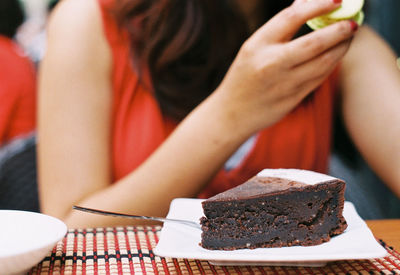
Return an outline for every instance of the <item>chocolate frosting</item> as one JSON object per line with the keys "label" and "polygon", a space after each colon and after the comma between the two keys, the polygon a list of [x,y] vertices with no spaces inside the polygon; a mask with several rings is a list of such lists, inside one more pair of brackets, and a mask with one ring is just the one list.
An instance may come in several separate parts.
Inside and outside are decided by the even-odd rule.
{"label": "chocolate frosting", "polygon": [[226,191],[218,194],[208,199],[208,201],[215,201],[236,200],[245,199],[262,196],[266,194],[281,193],[279,192],[285,191],[291,188],[303,188],[309,185],[303,183],[282,178],[270,177],[261,177],[257,176],[252,178],[246,182],[236,187]]}

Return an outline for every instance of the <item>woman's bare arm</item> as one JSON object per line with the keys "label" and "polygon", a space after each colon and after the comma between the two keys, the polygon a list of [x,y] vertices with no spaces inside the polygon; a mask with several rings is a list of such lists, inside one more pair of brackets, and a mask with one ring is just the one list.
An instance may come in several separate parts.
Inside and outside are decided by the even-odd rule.
{"label": "woman's bare arm", "polygon": [[72,211],[71,207],[75,204],[114,211],[151,215],[165,215],[171,200],[176,197],[191,197],[196,195],[215,174],[234,151],[250,136],[259,130],[276,122],[291,110],[327,77],[347,50],[353,31],[349,22],[341,22],[296,40],[290,41],[297,29],[308,19],[338,7],[331,0],[311,1],[298,0],[295,5],[285,10],[258,30],[243,46],[218,89],[183,120],[172,134],[144,163],[121,180],[112,184],[110,176],[110,125],[112,92],[110,80],[111,60],[110,50],[102,32],[100,13],[95,0],[64,0],[57,8],[50,23],[48,51],[41,67],[40,77],[39,132],[39,162],[41,206],[44,212],[62,218],[72,227],[113,225],[131,223],[131,220],[121,220]]}
{"label": "woman's bare arm", "polygon": [[81,1],[64,1],[59,4],[61,9],[57,8],[52,17],[48,29],[48,45],[46,55],[40,66],[39,81],[39,100],[38,131],[39,139],[38,150],[41,208],[43,212],[59,217],[66,217],[71,211],[71,203],[79,202],[93,193],[110,186],[110,154],[109,150],[110,136],[109,128],[111,115],[110,105],[111,97],[111,84],[109,80],[111,56],[102,32],[101,23],[94,1]]}
{"label": "woman's bare arm", "polygon": [[348,53],[344,59],[341,72],[342,104],[342,109],[345,123],[353,140],[366,160],[389,187],[400,197],[400,79],[400,72],[396,65],[396,55],[382,39],[368,27],[363,27],[356,36]]}

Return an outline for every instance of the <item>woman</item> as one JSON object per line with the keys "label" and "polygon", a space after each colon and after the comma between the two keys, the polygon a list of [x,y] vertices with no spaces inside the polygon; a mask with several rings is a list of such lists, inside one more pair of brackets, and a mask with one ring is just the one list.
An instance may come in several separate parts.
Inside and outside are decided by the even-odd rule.
{"label": "woman", "polygon": [[[262,24],[283,7],[273,1],[196,1],[152,1],[66,0],[59,4],[50,23],[48,51],[41,67],[39,121],[39,167],[42,211],[61,218],[71,227],[100,226],[133,223],[129,221],[74,212],[71,208],[74,204],[117,211],[161,216],[166,214],[170,201],[177,197],[206,197],[243,182],[264,167],[295,167],[326,172],[329,153],[335,82],[341,87],[340,102],[349,130],[360,149],[393,190],[400,194],[400,177],[394,167],[400,163],[399,129],[387,125],[400,125],[400,119],[396,106],[400,101],[398,90],[400,79],[395,67],[390,63],[394,55],[381,40],[368,29],[360,30],[348,55],[343,59],[358,28],[354,22],[344,21],[294,39],[300,28],[307,20],[339,7],[340,0],[305,1],[298,0]],[[365,56],[370,56],[369,63],[359,68]],[[340,73],[334,70],[342,59]],[[385,89],[379,93],[382,83],[386,83]],[[382,127],[388,134],[380,134]]]}

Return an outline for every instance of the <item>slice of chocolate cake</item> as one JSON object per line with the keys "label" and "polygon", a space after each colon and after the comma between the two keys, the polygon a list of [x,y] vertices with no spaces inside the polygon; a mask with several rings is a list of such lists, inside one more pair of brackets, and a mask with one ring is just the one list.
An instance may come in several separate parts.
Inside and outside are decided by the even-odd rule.
{"label": "slice of chocolate cake", "polygon": [[316,245],[329,241],[331,237],[342,233],[346,229],[347,225],[343,215],[345,181],[326,175],[310,171],[293,169],[265,169],[256,176],[236,187],[216,195],[202,202],[203,209],[205,217],[201,217],[202,233],[201,246],[208,249],[234,250],[243,248],[278,247],[299,245],[304,246]]}

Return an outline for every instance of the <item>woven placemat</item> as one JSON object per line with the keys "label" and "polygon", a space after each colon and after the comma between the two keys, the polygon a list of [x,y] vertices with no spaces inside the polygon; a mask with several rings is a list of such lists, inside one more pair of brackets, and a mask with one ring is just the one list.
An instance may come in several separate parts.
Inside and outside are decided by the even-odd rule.
{"label": "woven placemat", "polygon": [[323,267],[281,267],[265,266],[261,267],[251,266],[214,266],[205,261],[158,257],[154,254],[152,249],[157,245],[161,226],[147,226],[145,227],[128,227],[104,228],[81,230],[69,230],[64,239],[58,243],[51,253],[40,263],[29,272],[30,275],[39,274],[347,274],[400,274],[400,254],[391,247],[380,241],[388,252],[388,257],[369,260],[355,260],[331,262]]}

